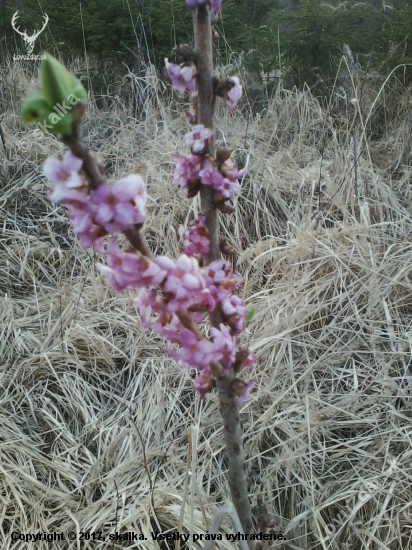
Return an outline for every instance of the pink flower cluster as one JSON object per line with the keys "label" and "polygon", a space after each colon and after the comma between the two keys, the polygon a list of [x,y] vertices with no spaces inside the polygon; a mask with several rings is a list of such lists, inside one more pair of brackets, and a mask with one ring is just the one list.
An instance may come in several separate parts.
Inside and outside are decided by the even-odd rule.
{"label": "pink flower cluster", "polygon": [[212,187],[215,192],[215,203],[224,213],[230,213],[234,210],[230,208],[222,208],[223,203],[231,198],[232,195],[238,195],[240,192],[239,180],[245,175],[245,169],[239,170],[234,162],[229,159],[219,165],[212,157],[202,154],[205,150],[207,146],[207,142],[211,137],[213,133],[210,129],[206,128],[202,125],[196,125],[185,137],[185,141],[187,146],[191,147],[192,153],[190,156],[185,155],[173,154],[172,157],[176,165],[174,173],[174,184],[178,187],[188,190],[188,196],[194,197],[200,188],[200,185],[206,185]]}
{"label": "pink flower cluster", "polygon": [[190,368],[194,366],[201,370],[208,369],[210,364],[220,362],[229,368],[232,363],[230,361],[235,355],[235,342],[226,329],[222,323],[219,329],[211,328],[210,330],[214,338],[213,342],[205,338],[198,338],[191,330],[184,328],[179,332],[179,343],[181,347],[177,349],[172,349],[169,343],[166,350],[172,358],[174,358],[179,365],[186,368]]}
{"label": "pink flower cluster", "polygon": [[129,252],[122,252],[118,246],[116,237],[112,237],[108,244],[106,256],[108,262],[108,266],[100,263],[96,264],[101,273],[107,277],[109,283],[116,292],[121,292],[126,289],[131,290],[148,286],[159,286],[167,276],[167,272],[154,262],[147,258],[137,251]]}
{"label": "pink flower cluster", "polygon": [[176,154],[172,154],[172,158],[176,165],[174,173],[174,184],[178,187],[185,189],[190,189],[199,182],[199,175],[201,164],[201,158],[195,155],[187,156]]}
{"label": "pink flower cluster", "polygon": [[[169,340],[165,351],[183,367],[194,367],[204,371],[195,384],[202,396],[205,391],[205,386],[202,381],[204,375],[210,384],[209,374],[209,365],[220,362],[225,369],[231,367],[236,360],[236,338],[233,334],[239,333],[246,325],[245,317],[247,312],[242,300],[233,294],[236,285],[241,279],[235,276],[229,263],[219,260],[204,268],[199,268],[198,262],[184,254],[175,262],[165,257],[157,257],[152,264],[158,267],[160,271],[143,266],[144,271],[136,286],[140,287],[145,283],[154,287],[159,281],[163,296],[159,297],[155,289],[148,290],[144,288],[140,290],[138,297],[134,300],[134,304],[140,315],[143,326],[150,328]],[[219,303],[222,307],[223,317],[230,330],[223,324],[218,328],[210,328],[210,340],[201,333],[192,328],[203,321],[199,312],[215,309]],[[249,352],[241,360],[242,368],[253,363],[253,356]],[[192,225],[203,225],[205,221],[201,218],[199,224]],[[185,317],[185,323],[180,319],[183,313]]]}
{"label": "pink flower cluster", "polygon": [[[179,317],[179,312],[188,312],[190,304],[195,305],[197,301],[196,293],[198,290],[189,290],[186,285],[185,290],[179,290],[180,300],[184,300],[182,295],[186,294],[186,307],[175,309],[176,303],[171,308],[168,299],[168,293],[177,296],[176,280],[173,275],[169,286],[175,290],[171,293],[163,290],[164,298],[159,298],[155,290],[142,289],[133,303],[139,313],[143,326],[150,328],[168,339],[166,350],[169,355],[177,361],[180,366],[187,368],[208,369],[211,363],[221,362],[224,367],[229,368],[235,360],[236,339],[230,334],[228,329],[221,323],[220,329],[210,328],[212,340],[184,326]],[[171,344],[178,344],[179,348],[174,348]],[[164,287],[169,283],[167,278]],[[198,302],[202,304],[202,296]]]}
{"label": "pink flower cluster", "polygon": [[94,217],[97,223],[103,226],[107,232],[120,232],[125,230],[132,225],[143,223],[146,218],[146,214],[145,205],[147,198],[145,185],[141,177],[137,175],[130,175],[116,182],[111,187],[104,182],[94,191],[91,193],[90,200],[94,213]]}
{"label": "pink flower cluster", "polygon": [[155,261],[157,265],[167,272],[167,277],[162,287],[166,300],[165,310],[172,313],[179,311],[184,311],[190,308],[195,308],[203,310],[211,310],[214,306],[214,302],[201,274],[198,262],[192,257],[182,255],[176,262],[164,256],[157,257]]}
{"label": "pink flower cluster", "polygon": [[232,293],[236,292],[236,285],[241,283],[243,279],[233,273],[232,267],[229,262],[222,260],[215,260],[200,270],[205,281],[206,285],[215,301],[222,302]]}
{"label": "pink flower cluster", "polygon": [[237,334],[241,333],[245,329],[247,325],[246,318],[247,313],[247,309],[242,299],[236,295],[231,295],[223,301],[222,306],[222,310],[224,317],[225,321],[233,330]]}
{"label": "pink flower cluster", "polygon": [[208,254],[210,250],[210,246],[208,236],[209,233],[206,224],[206,217],[202,215],[197,218],[197,219],[190,222],[188,228],[186,229],[182,227],[179,228],[179,235],[184,249],[184,253],[188,256],[192,256],[197,255],[204,256]]}
{"label": "pink flower cluster", "polygon": [[203,169],[199,172],[200,180],[203,185],[208,185],[210,186],[221,195],[224,200],[229,199],[231,195],[238,195],[240,192],[240,186],[238,182],[238,177],[242,177],[245,171],[241,171],[234,173],[234,177],[227,177],[217,169],[216,164],[211,158],[205,158],[203,165]]}
{"label": "pink flower cluster", "polygon": [[220,304],[224,320],[235,334],[239,334],[246,328],[247,324],[246,317],[247,313],[247,309],[242,299],[235,294],[236,289],[236,285],[241,283],[242,279],[234,274],[230,263],[223,260],[216,260],[202,269],[201,271],[207,287],[216,303]]}
{"label": "pink flower cluster", "polygon": [[100,252],[104,251],[102,237],[108,233],[118,233],[127,229],[132,225],[142,223],[146,218],[145,204],[147,199],[145,186],[141,176],[131,175],[118,181],[111,187],[104,183],[91,193],[80,172],[82,165],[82,160],[68,152],[61,163],[55,158],[47,159],[44,168],[44,173],[47,179],[55,184],[54,191],[47,196],[51,202],[61,202],[69,208],[69,216],[73,224],[74,233],[85,248],[93,246]]}
{"label": "pink flower cluster", "polygon": [[[201,216],[189,224],[188,229],[180,232],[188,254],[184,254],[175,262],[166,257],[159,256],[153,261],[137,251],[122,252],[117,242],[116,234],[134,224],[142,223],[146,216],[145,208],[146,192],[144,184],[139,176],[129,176],[111,186],[103,183],[91,193],[81,174],[82,161],[68,152],[62,163],[54,159],[47,159],[44,169],[45,176],[56,185],[49,198],[53,202],[60,201],[68,207],[74,229],[83,246],[97,246],[98,250],[106,256],[107,264],[98,263],[97,267],[116,291],[140,289],[139,295],[135,302],[144,326],[152,328],[169,340],[167,351],[181,366],[208,369],[210,364],[220,362],[226,368],[230,367],[235,359],[236,339],[222,323],[219,329],[210,328],[210,340],[183,325],[179,317],[179,312],[185,312],[193,326],[202,321],[201,313],[216,308],[216,301],[223,288],[231,288],[235,282],[231,269],[222,267],[219,288],[214,286],[210,277],[205,279],[197,260],[189,255],[197,254],[202,255],[208,253],[209,245],[205,217]],[[231,296],[232,309],[227,313],[228,325],[232,327],[232,317],[238,325],[239,306]],[[114,233],[105,250],[101,238],[108,233]],[[156,290],[160,286],[163,296],[158,297]],[[225,273],[230,277],[230,283],[225,278]],[[227,296],[227,289],[221,295]]]}
{"label": "pink flower cluster", "polygon": [[[60,202],[67,206],[75,233],[84,247],[94,246],[106,258],[106,262],[96,265],[116,292],[138,289],[138,295],[134,302],[143,326],[151,329],[167,339],[166,351],[183,367],[201,370],[193,385],[202,398],[214,387],[213,364],[218,363],[225,369],[233,367],[236,371],[254,364],[255,358],[249,350],[236,351],[236,336],[244,330],[247,324],[248,312],[242,299],[235,294],[236,286],[243,280],[235,275],[229,262],[219,259],[204,267],[203,258],[210,253],[209,233],[205,216],[201,215],[179,231],[184,253],[175,261],[163,256],[152,259],[137,250],[121,251],[116,236],[133,226],[142,224],[146,218],[146,186],[139,175],[128,176],[110,185],[104,182],[92,191],[82,170],[82,160],[67,152],[62,163],[53,158],[46,161],[44,171],[46,177],[56,185],[49,197],[51,202]],[[218,152],[215,159],[207,154],[214,131],[197,123],[185,137],[185,143],[191,150],[190,155],[173,154],[175,165],[174,184],[188,191],[188,196],[194,197],[203,185],[211,188],[215,207],[226,213],[233,211],[233,206],[224,203],[240,192],[239,180],[244,176],[245,170],[238,170],[236,164],[228,158],[229,151]],[[166,68],[177,91],[189,90],[193,95],[193,106],[196,106],[196,70],[191,52],[183,45],[175,59],[188,55],[185,64],[170,63],[166,58]],[[221,95],[233,109],[242,92],[237,76],[223,83]],[[208,337],[197,327],[203,325],[206,312],[219,311],[222,321],[218,328],[211,326]],[[235,378],[234,392],[240,404],[246,399],[254,385]],[[185,0],[191,8],[208,3],[215,14],[221,8],[221,0]],[[112,235],[106,248],[102,240],[108,233]]]}

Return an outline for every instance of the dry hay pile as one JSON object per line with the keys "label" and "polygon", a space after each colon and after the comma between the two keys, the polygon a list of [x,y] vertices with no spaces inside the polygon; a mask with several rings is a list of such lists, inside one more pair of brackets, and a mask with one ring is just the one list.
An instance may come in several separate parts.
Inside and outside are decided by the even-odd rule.
{"label": "dry hay pile", "polygon": [[[242,411],[251,500],[262,494],[270,513],[288,540],[272,547],[288,549],[407,549],[411,547],[411,420],[410,379],[412,299],[411,220],[405,193],[391,182],[387,172],[373,168],[366,150],[362,151],[356,174],[365,196],[356,222],[355,175],[350,134],[341,136],[310,93],[278,93],[257,116],[218,110],[218,140],[237,148],[236,157],[249,163],[249,171],[233,217],[224,218],[223,233],[234,246],[237,271],[246,278],[240,293],[257,309],[256,319],[242,336],[259,358],[253,373],[257,386]],[[148,542],[114,542],[112,547],[159,548],[150,536],[151,530],[205,533],[217,505],[228,498],[223,440],[216,394],[209,395],[203,405],[191,389],[192,371],[183,371],[163,353],[162,339],[139,327],[131,293],[115,294],[95,268],[96,254],[82,250],[72,234],[64,208],[50,205],[44,197],[49,187],[40,170],[48,155],[63,156],[64,147],[50,135],[22,147],[21,140],[30,140],[31,130],[21,126],[17,118],[20,97],[28,84],[20,73],[8,76],[17,79],[21,90],[12,96],[3,125],[10,159],[1,156],[0,369],[0,532],[1,548],[29,548],[24,543],[9,541],[12,530],[24,533],[141,531]],[[85,134],[92,147],[102,155],[112,179],[138,170],[146,179],[150,196],[146,234],[153,251],[175,257],[179,254],[177,227],[192,218],[199,206],[171,187],[171,151],[184,150],[182,137],[188,129],[180,106],[162,97],[163,89],[152,74],[147,75],[142,102],[146,114],[141,121],[131,117],[131,98],[101,98],[111,109],[98,112],[93,106],[85,122]],[[107,542],[92,541],[75,544],[42,541],[35,544],[37,550],[56,548],[107,548]],[[236,548],[233,543],[222,542],[220,548]]]}

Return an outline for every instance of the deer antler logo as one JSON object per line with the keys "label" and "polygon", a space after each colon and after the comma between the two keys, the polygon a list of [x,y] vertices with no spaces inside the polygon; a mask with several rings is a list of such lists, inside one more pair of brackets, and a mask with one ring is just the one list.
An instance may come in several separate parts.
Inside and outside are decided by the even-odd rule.
{"label": "deer antler logo", "polygon": [[11,23],[13,28],[16,32],[22,36],[27,48],[27,53],[30,54],[33,52],[35,42],[38,37],[43,31],[47,25],[49,18],[47,14],[44,15],[44,24],[41,30],[35,32],[30,36],[27,35],[27,30],[21,32],[18,27],[15,26],[16,22],[18,18],[18,11],[16,11],[12,19]]}

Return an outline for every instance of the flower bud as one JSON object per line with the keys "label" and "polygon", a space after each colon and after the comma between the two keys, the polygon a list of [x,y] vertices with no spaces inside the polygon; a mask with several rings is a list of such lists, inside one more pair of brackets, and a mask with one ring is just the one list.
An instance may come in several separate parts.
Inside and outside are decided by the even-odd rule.
{"label": "flower bud", "polygon": [[251,381],[247,383],[240,379],[236,378],[232,383],[233,392],[237,397],[237,404],[240,406],[249,396],[251,391],[255,385],[255,381]]}
{"label": "flower bud", "polygon": [[229,256],[233,256],[234,254],[234,250],[227,240],[228,239],[224,239],[220,242],[219,247],[220,250],[224,255]]}
{"label": "flower bud", "polygon": [[240,83],[238,76],[234,76],[230,78],[220,79],[215,79],[213,83],[214,85],[214,94],[218,96],[227,101],[230,109],[234,108],[242,95],[242,87]]}
{"label": "flower bud", "polygon": [[178,64],[191,64],[196,65],[197,61],[197,57],[193,49],[187,44],[179,44],[174,48],[174,52],[175,62]]}
{"label": "flower bud", "polygon": [[227,97],[228,92],[233,88],[232,84],[228,78],[222,79],[217,78],[219,77],[215,77],[213,82],[214,86],[214,92],[216,96],[219,96],[226,99]]}
{"label": "flower bud", "polygon": [[219,147],[216,152],[216,160],[218,164],[219,165],[223,163],[230,158],[231,155],[233,151],[224,147]]}
{"label": "flower bud", "polygon": [[188,185],[187,190],[188,188],[187,197],[189,198],[193,198],[197,195],[200,190],[201,184],[199,180],[195,180],[188,180]]}

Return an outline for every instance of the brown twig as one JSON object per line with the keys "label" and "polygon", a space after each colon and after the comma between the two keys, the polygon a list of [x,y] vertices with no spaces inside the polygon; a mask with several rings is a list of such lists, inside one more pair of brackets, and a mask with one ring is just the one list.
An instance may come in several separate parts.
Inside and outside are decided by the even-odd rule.
{"label": "brown twig", "polygon": [[[257,505],[254,510],[257,525],[259,530],[262,534],[267,534],[268,526],[270,525],[265,505],[263,503],[262,497],[259,495],[257,498]],[[269,550],[269,540],[263,540],[259,546],[260,550]]]}
{"label": "brown twig", "polygon": [[[237,402],[233,387],[236,374],[233,368],[227,369],[218,368],[213,365],[212,371],[216,378],[221,413],[223,422],[227,456],[229,461],[229,484],[232,500],[246,534],[252,534],[252,517],[247,488],[246,478],[244,470],[244,459],[241,427]],[[198,72],[196,77],[198,94],[197,109],[197,122],[213,130],[214,112],[213,78],[214,78],[211,22],[209,5],[200,5],[194,10],[195,50],[197,56]],[[206,222],[209,232],[210,251],[204,260],[206,265],[219,258],[219,223],[218,212],[213,202],[213,190],[207,186],[202,186],[200,192],[202,214],[206,216]],[[220,311],[216,311],[209,316],[212,326],[218,327],[222,320]],[[209,140],[209,154],[213,153],[214,143],[213,138]],[[254,550],[254,541],[248,541],[249,548]]]}
{"label": "brown twig", "polygon": [[[96,156],[84,142],[81,135],[77,119],[72,125],[71,132],[72,133],[62,136],[62,140],[70,149],[72,153],[83,161],[82,169],[86,176],[92,190],[97,189],[103,183],[107,182],[101,170]],[[131,226],[131,227],[123,232],[126,237],[134,249],[137,250],[152,260],[155,259],[148,245],[144,236],[141,232],[142,224]]]}
{"label": "brown twig", "polygon": [[141,232],[141,224],[135,226],[131,226],[130,228],[123,232],[126,237],[129,241],[133,247],[144,255],[154,261],[154,256],[149,247],[144,236]]}
{"label": "brown twig", "polygon": [[92,191],[98,188],[100,184],[106,181],[99,169],[95,158],[88,146],[84,142],[80,134],[80,131],[77,125],[73,128],[72,126],[72,133],[62,136],[62,141],[67,145],[68,145],[72,153],[83,161],[82,169],[86,175],[90,184]]}

